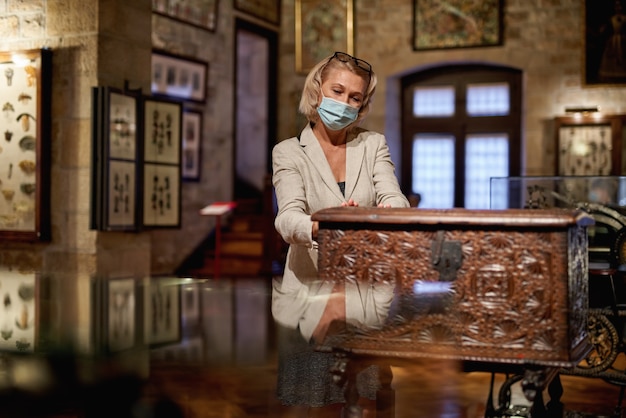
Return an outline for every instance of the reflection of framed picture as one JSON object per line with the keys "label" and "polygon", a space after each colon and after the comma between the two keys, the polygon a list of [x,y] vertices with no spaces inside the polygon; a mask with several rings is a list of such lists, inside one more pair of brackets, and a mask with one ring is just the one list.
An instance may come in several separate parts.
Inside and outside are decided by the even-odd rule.
{"label": "reflection of framed picture", "polygon": [[451,0],[444,2],[437,0],[413,0],[413,50],[426,50],[452,48],[477,47],[497,46],[503,44],[503,0]]}
{"label": "reflection of framed picture", "polygon": [[1,123],[2,149],[0,153],[0,241],[34,241],[50,239],[50,145],[51,119],[51,82],[52,52],[47,49],[0,52],[0,71]]}
{"label": "reflection of framed picture", "polygon": [[280,0],[235,0],[235,8],[239,10],[277,25],[280,23]]}
{"label": "reflection of framed picture", "polygon": [[0,314],[0,350],[18,352],[34,352],[37,348],[39,333],[40,316],[39,307],[39,277],[34,273],[25,273],[5,268],[0,268],[0,289],[2,289],[3,310]]}
{"label": "reflection of framed picture", "polygon": [[208,63],[193,58],[183,57],[172,54],[162,51],[153,51],[152,58],[152,73],[151,92],[155,95],[168,96],[173,98],[201,102],[206,101],[206,95],[208,76]]}
{"label": "reflection of framed picture", "polygon": [[626,169],[626,152],[622,149],[626,144],[621,143],[625,133],[624,128],[626,120],[626,115],[604,115],[602,116],[559,117],[555,118],[556,155],[556,174],[562,176],[587,176],[620,175]]}
{"label": "reflection of framed picture", "polygon": [[180,320],[180,285],[169,278],[151,278],[144,294],[144,339],[146,343],[150,345],[170,343],[179,341],[181,337]]}
{"label": "reflection of framed picture", "polygon": [[182,176],[183,180],[200,181],[201,156],[202,134],[202,112],[194,110],[186,110],[183,112],[182,133]]}
{"label": "reflection of framed picture", "polygon": [[626,84],[626,59],[623,49],[623,33],[626,26],[626,0],[585,0],[584,13],[585,35],[585,64],[584,81],[586,85],[611,84]]}
{"label": "reflection of framed picture", "polygon": [[295,18],[296,38],[296,71],[300,73],[307,73],[316,64],[324,58],[331,55],[336,51],[345,52],[354,56],[353,14],[354,10],[353,0],[296,0],[295,7],[296,14]]}
{"label": "reflection of framed picture", "polygon": [[95,87],[92,93],[93,100],[92,133],[92,173],[91,224],[92,229],[103,230],[131,231],[138,229],[137,183],[138,179],[138,141],[137,137],[138,115],[138,95],[107,87]]}
{"label": "reflection of framed picture", "polygon": [[152,0],[152,9],[154,13],[204,29],[214,32],[216,29],[218,0]]}
{"label": "reflection of framed picture", "polygon": [[129,349],[135,345],[136,335],[135,284],[135,279],[113,279],[108,281],[107,306],[107,346],[110,351],[119,351]]}

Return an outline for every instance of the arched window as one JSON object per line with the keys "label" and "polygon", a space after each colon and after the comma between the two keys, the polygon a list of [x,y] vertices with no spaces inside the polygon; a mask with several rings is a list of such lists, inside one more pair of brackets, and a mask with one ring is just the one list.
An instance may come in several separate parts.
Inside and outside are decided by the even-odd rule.
{"label": "arched window", "polygon": [[421,197],[420,208],[441,208],[464,207],[470,209],[490,209],[490,177],[520,176],[521,164],[521,89],[522,75],[520,70],[505,67],[485,65],[455,65],[427,69],[407,76],[401,80],[402,92],[402,188],[407,193],[419,193]]}

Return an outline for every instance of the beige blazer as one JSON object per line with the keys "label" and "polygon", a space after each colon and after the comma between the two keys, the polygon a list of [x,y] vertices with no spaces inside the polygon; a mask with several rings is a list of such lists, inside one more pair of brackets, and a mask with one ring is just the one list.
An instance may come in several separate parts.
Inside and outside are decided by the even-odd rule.
{"label": "beige blazer", "polygon": [[[279,142],[273,149],[273,183],[276,193],[278,209],[275,224],[277,231],[289,245],[283,277],[273,281],[272,312],[276,321],[291,328],[299,327],[303,336],[308,340],[320,319],[332,288],[332,283],[323,283],[318,279],[317,264],[317,243],[312,240],[312,226],[311,215],[318,210],[337,206],[351,198],[362,207],[390,204],[393,207],[409,207],[409,203],[400,189],[385,137],[381,134],[357,128],[349,136],[346,149],[346,180],[344,197],[333,175],[322,149],[311,128],[307,126],[299,136]],[[346,313],[348,320],[356,323],[381,322],[380,313],[368,312],[358,289],[353,289],[346,283]]]}

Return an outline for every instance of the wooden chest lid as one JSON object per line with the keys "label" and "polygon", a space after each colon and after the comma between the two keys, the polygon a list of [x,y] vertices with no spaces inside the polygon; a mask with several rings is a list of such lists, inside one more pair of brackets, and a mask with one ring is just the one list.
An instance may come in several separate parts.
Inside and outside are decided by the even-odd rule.
{"label": "wooden chest lid", "polygon": [[473,210],[460,208],[450,209],[391,208],[365,207],[336,207],[320,210],[312,215],[312,220],[322,223],[392,224],[399,225],[450,225],[483,226],[536,227],[565,227],[573,225],[588,226],[595,224],[593,217],[584,211],[568,209],[514,209],[492,210]]}

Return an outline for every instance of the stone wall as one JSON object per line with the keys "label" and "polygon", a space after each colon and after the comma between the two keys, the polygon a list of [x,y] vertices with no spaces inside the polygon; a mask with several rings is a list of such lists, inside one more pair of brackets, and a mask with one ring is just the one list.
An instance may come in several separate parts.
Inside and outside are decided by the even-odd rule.
{"label": "stone wall", "polygon": [[[626,113],[626,88],[613,86],[591,87],[583,85],[584,32],[583,34],[583,0],[506,0],[504,19],[504,44],[498,47],[454,49],[416,52],[412,48],[412,26],[413,0],[355,0],[355,55],[373,64],[379,81],[373,109],[364,126],[385,133],[392,145],[400,144],[399,81],[401,76],[426,68],[447,63],[490,63],[520,68],[524,74],[523,133],[524,155],[522,161],[523,175],[554,175],[554,140],[552,121],[554,117],[563,115],[565,107],[579,105],[598,105],[605,113]],[[279,138],[283,139],[294,135],[299,128],[295,114],[295,106],[305,77],[294,75],[295,61],[294,0],[282,0],[283,18],[281,29],[281,77]],[[397,153],[393,158],[399,163]]]}

